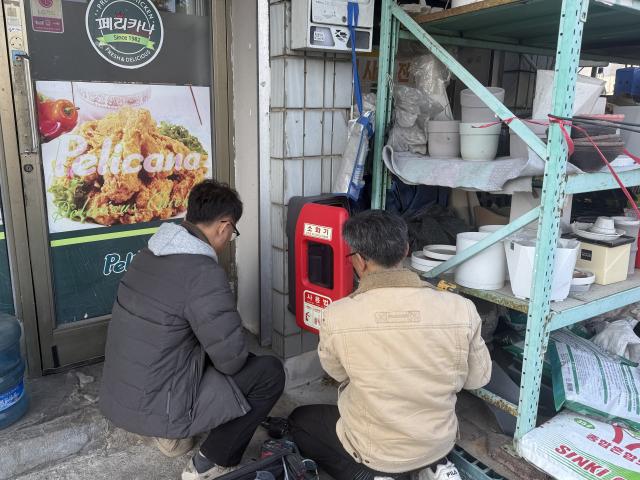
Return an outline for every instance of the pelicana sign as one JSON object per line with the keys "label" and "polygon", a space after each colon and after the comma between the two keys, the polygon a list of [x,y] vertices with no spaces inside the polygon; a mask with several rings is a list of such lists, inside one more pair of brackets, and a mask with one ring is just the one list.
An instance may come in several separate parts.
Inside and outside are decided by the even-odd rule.
{"label": "pelicana sign", "polygon": [[148,64],[156,58],[161,49],[163,41],[163,25],[158,11],[151,0],[91,0],[88,6],[86,16],[86,27],[89,38],[98,54],[112,64],[122,68],[131,69],[139,68]]}

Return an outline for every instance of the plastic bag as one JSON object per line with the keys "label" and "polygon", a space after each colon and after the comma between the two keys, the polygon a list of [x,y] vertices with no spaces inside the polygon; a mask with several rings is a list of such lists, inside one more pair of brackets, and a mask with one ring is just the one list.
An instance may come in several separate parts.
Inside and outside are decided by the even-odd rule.
{"label": "plastic bag", "polygon": [[640,371],[635,363],[609,353],[590,341],[563,330],[554,333],[552,337],[553,341],[549,343],[549,358],[552,370],[554,400],[557,411],[563,406],[575,412],[617,421],[640,429]]}
{"label": "plastic bag", "polygon": [[[346,146],[342,156],[338,173],[335,178],[332,188],[332,193],[347,194],[352,200],[358,200],[361,190],[364,185],[364,174],[365,164],[369,150],[369,132],[366,126],[357,119],[349,121],[348,128],[348,137]],[[370,93],[363,97],[363,111],[362,116],[368,119],[370,125],[373,127],[375,120],[376,95]]]}
{"label": "plastic bag", "polygon": [[395,125],[390,132],[387,144],[392,147],[395,152],[404,152],[409,151],[413,153],[425,155],[427,151],[426,145],[427,141],[427,137],[424,130],[417,125],[412,126],[414,127],[407,128],[403,128]]}
{"label": "plastic bag", "polygon": [[603,348],[608,352],[628,359],[636,363],[640,363],[640,338],[634,333],[634,329],[639,321],[629,318],[614,321],[608,324],[604,330],[595,336],[592,340],[595,344]]}
{"label": "plastic bag", "polygon": [[429,100],[423,92],[418,89],[405,85],[395,85],[393,93],[395,110],[403,110],[414,114],[417,116],[423,109],[427,109],[427,105],[429,104]]}
{"label": "plastic bag", "polygon": [[416,123],[418,119],[418,114],[401,108],[396,108],[394,112],[394,125],[403,128],[409,128],[413,127]]}
{"label": "plastic bag", "polygon": [[[333,193],[346,194],[353,200],[358,200],[360,191],[364,185],[363,181],[365,164],[369,149],[369,136],[366,127],[356,119],[349,122],[349,130],[347,142],[345,150],[342,156],[342,160],[332,188]],[[374,112],[365,112],[372,123],[373,121]]]}
{"label": "plastic bag", "polygon": [[453,120],[453,116],[446,90],[451,78],[451,72],[438,60],[431,54],[423,54],[415,57],[409,68],[410,80],[415,86],[428,100],[428,107],[423,111],[430,119],[437,120]]}

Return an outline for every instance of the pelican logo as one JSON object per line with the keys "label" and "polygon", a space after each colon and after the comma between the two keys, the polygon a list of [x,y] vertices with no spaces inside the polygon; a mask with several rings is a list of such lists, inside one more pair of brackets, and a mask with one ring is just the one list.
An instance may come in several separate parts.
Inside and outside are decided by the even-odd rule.
{"label": "pelican logo", "polygon": [[88,36],[94,48],[100,56],[110,63],[121,68],[134,69],[142,67],[153,61],[160,52],[163,41],[163,25],[158,11],[151,0],[91,0],[86,12],[86,27]]}

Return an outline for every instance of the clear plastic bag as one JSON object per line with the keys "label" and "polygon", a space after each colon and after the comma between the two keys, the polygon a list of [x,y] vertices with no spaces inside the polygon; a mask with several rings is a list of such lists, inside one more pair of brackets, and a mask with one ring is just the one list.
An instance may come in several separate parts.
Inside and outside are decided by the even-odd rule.
{"label": "clear plastic bag", "polygon": [[431,54],[423,54],[415,57],[409,68],[410,80],[415,86],[429,101],[428,109],[422,112],[428,115],[429,119],[436,120],[453,120],[453,116],[446,90],[451,78],[451,72],[438,60]]}
{"label": "clear plastic bag", "polygon": [[634,328],[639,321],[629,318],[614,321],[607,324],[605,328],[592,339],[593,343],[603,348],[608,352],[630,360],[640,364],[640,339],[634,332]]}
{"label": "clear plastic bag", "polygon": [[409,151],[418,154],[426,155],[427,149],[426,150],[427,137],[425,131],[419,125],[414,125],[413,127],[407,128],[403,128],[395,125],[390,132],[387,144],[396,152],[404,152]]}
{"label": "clear plastic bag", "polygon": [[[367,127],[357,119],[349,121],[347,143],[340,162],[339,171],[335,178],[332,189],[333,193],[337,193],[346,194],[355,201],[359,198],[360,191],[364,185],[364,172],[366,160],[369,150],[369,133]],[[363,100],[363,117],[369,120],[369,124],[373,126],[375,115],[375,95],[369,94]]]}

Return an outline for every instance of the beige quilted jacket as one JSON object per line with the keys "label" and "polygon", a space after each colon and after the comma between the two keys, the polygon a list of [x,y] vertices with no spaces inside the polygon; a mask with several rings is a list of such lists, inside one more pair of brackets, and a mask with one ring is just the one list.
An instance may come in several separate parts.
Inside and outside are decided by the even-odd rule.
{"label": "beige quilted jacket", "polygon": [[341,417],[337,425],[337,433],[345,449],[359,462],[375,470],[388,473],[408,472],[428,465],[447,455],[454,445],[458,426],[455,412],[456,394],[462,389],[478,389],[489,382],[491,371],[490,355],[480,334],[481,321],[472,302],[457,295],[436,290],[423,283],[416,274],[407,270],[391,270],[365,276],[355,294],[334,303],[325,310],[320,333],[319,355],[325,371],[339,382],[344,382],[338,402]]}

